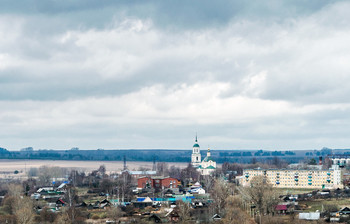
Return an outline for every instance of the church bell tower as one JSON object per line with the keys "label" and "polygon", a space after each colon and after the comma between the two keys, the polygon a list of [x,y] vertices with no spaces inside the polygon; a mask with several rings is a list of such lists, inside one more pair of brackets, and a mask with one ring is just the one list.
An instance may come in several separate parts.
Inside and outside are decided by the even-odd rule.
{"label": "church bell tower", "polygon": [[194,167],[198,167],[200,165],[201,161],[200,147],[198,143],[197,135],[196,134],[195,143],[193,146],[193,150],[192,153],[191,162]]}

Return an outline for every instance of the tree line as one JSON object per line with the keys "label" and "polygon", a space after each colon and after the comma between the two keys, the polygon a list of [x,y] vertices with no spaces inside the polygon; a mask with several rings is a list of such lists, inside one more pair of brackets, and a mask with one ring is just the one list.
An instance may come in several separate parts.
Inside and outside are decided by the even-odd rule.
{"label": "tree line", "polygon": [[[0,148],[0,159],[26,159],[49,160],[64,160],[109,161],[122,161],[125,155],[128,161],[142,161],[177,162],[189,162],[192,150],[168,150],[158,149],[136,150],[105,150],[101,149],[95,150],[81,150],[76,147],[69,150],[51,150],[43,149],[35,150],[31,147],[26,147],[19,151],[9,151],[3,148]],[[232,163],[250,163],[253,161],[261,162],[266,161],[272,161],[276,158],[282,158],[289,163],[296,163],[305,159],[305,153],[301,153],[296,151],[268,151],[258,150],[254,151],[238,150],[212,150],[212,156],[217,163],[223,163],[227,162]],[[306,156],[317,158],[318,155],[324,155],[330,151],[324,150],[319,153],[312,152],[314,153],[308,152]],[[202,150],[201,152],[203,159],[206,155],[206,150]]]}

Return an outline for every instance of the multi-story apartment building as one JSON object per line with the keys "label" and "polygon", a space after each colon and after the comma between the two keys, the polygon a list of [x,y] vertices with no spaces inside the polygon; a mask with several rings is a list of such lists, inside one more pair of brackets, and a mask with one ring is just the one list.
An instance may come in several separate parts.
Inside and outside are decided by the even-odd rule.
{"label": "multi-story apartment building", "polygon": [[339,165],[341,167],[350,166],[350,156],[344,155],[332,155],[334,156],[330,157],[332,161],[332,164],[335,165]]}
{"label": "multi-story apartment building", "polygon": [[343,188],[342,175],[341,171],[337,165],[333,165],[331,169],[327,170],[306,170],[284,169],[247,169],[243,170],[243,176],[241,179],[241,184],[244,186],[249,186],[252,179],[256,176],[262,176],[266,177],[269,182],[273,187],[284,188],[299,188],[320,189],[324,189]]}

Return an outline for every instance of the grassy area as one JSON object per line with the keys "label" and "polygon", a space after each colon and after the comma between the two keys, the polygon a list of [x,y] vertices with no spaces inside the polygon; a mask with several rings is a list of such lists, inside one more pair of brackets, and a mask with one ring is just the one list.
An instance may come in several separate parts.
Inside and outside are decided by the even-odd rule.
{"label": "grassy area", "polygon": [[96,197],[92,197],[84,201],[84,202],[88,204],[91,203],[95,203],[97,201],[101,201],[107,198],[105,197],[100,196]]}
{"label": "grassy area", "polygon": [[103,219],[107,217],[107,212],[105,211],[100,211],[92,210],[91,212],[90,210],[90,215],[91,217],[95,216],[95,218]]}
{"label": "grassy area", "polygon": [[314,211],[318,210],[321,211],[322,209],[322,205],[336,205],[340,208],[346,207],[344,206],[350,207],[350,200],[348,199],[329,199],[323,200],[319,199],[321,200],[309,201],[300,203],[300,205],[306,204],[308,206],[306,210],[304,210],[308,212],[310,211]]}
{"label": "grassy area", "polygon": [[315,189],[311,189],[295,188],[278,188],[278,191],[279,189],[281,195],[292,194],[300,194],[312,192]]}
{"label": "grassy area", "polygon": [[4,207],[2,205],[0,208],[0,216],[8,214],[6,213],[8,212],[4,211]]}
{"label": "grassy area", "polygon": [[88,187],[77,187],[75,188],[76,192],[76,193],[78,196],[85,195],[89,189]]}

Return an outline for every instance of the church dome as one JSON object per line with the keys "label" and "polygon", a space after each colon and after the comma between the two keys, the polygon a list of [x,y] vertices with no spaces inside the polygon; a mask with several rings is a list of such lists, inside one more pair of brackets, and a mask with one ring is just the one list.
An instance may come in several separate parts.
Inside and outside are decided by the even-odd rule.
{"label": "church dome", "polygon": [[194,143],[193,148],[199,148],[200,147],[198,143],[197,135],[196,134],[195,141],[195,145]]}

